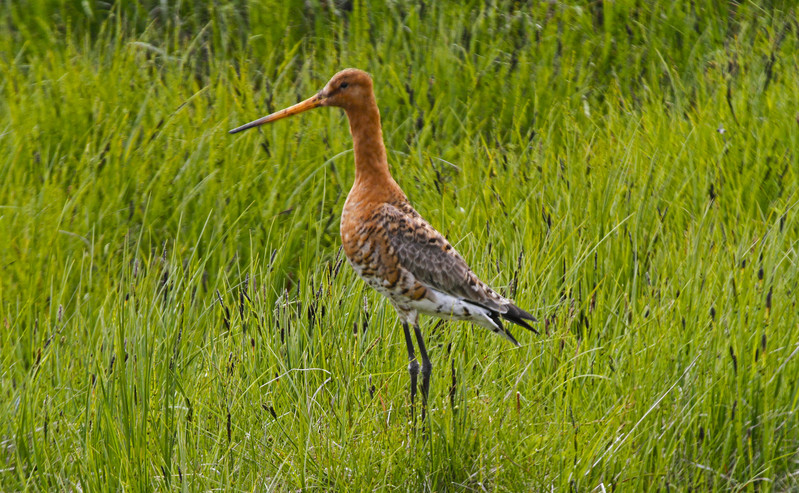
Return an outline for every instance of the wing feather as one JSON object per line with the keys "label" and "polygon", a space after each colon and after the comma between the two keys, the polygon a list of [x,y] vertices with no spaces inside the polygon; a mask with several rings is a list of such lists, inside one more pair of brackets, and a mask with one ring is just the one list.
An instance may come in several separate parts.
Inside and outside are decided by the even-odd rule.
{"label": "wing feather", "polygon": [[388,233],[389,243],[396,255],[401,266],[410,272],[419,281],[437,290],[472,302],[503,314],[507,312],[510,301],[502,297],[485,284],[474,274],[460,255],[443,236],[428,223],[408,204],[397,205],[385,204],[378,210],[376,219]]}

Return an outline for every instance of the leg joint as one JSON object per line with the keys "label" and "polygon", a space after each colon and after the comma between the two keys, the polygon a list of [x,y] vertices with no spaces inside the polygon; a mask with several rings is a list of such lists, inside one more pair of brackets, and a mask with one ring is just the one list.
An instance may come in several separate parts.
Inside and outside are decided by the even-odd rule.
{"label": "leg joint", "polygon": [[408,370],[412,377],[414,377],[419,374],[420,368],[419,362],[414,358],[414,359],[409,362],[408,366]]}
{"label": "leg joint", "polygon": [[430,375],[432,370],[432,366],[431,362],[427,359],[424,359],[422,363],[421,368],[421,372],[424,376],[428,376]]}

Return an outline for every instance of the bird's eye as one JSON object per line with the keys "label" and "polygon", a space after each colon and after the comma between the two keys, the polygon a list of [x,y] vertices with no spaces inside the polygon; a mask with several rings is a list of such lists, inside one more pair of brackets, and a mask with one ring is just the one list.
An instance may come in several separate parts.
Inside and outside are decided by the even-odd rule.
{"label": "bird's eye", "polygon": [[339,87],[341,88],[339,89],[344,89],[348,87],[349,84],[346,82],[342,82]]}

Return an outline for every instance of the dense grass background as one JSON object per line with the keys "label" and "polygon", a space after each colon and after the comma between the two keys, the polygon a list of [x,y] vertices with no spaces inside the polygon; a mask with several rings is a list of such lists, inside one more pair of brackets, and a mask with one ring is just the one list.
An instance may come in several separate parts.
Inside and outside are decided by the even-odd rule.
{"label": "dense grass background", "polygon": [[[799,272],[799,155],[799,21],[791,3],[653,2],[393,2],[381,6],[362,1],[121,2],[1,1],[0,10],[0,490],[297,490],[502,490],[799,490]],[[425,322],[434,369],[427,440],[410,423],[404,342],[392,307],[361,283],[339,255],[338,216],[353,177],[351,143],[343,113],[327,108],[233,137],[225,130],[311,95],[336,71],[351,65],[373,74],[394,176],[422,214],[449,237],[479,275],[540,318],[541,337],[519,333],[520,349],[468,324]]]}

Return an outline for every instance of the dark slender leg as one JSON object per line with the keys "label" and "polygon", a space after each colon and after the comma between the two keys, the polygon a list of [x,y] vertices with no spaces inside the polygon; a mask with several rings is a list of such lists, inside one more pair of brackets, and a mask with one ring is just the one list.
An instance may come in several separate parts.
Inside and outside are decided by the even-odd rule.
{"label": "dark slender leg", "polygon": [[[416,358],[413,344],[408,324],[403,322],[403,326],[408,353],[409,362],[408,369],[411,381],[411,410],[412,420],[415,422],[416,417],[415,412],[415,399],[417,388],[417,376],[420,370],[420,366]],[[424,349],[422,347],[422,354],[425,355]],[[425,395],[425,403],[426,401],[426,393]]]}
{"label": "dark slender leg", "polygon": [[432,366],[428,356],[421,331],[417,323],[413,325],[422,361],[421,373],[422,372],[422,394],[423,399],[422,410],[422,421],[425,420],[430,383],[430,377]]}

